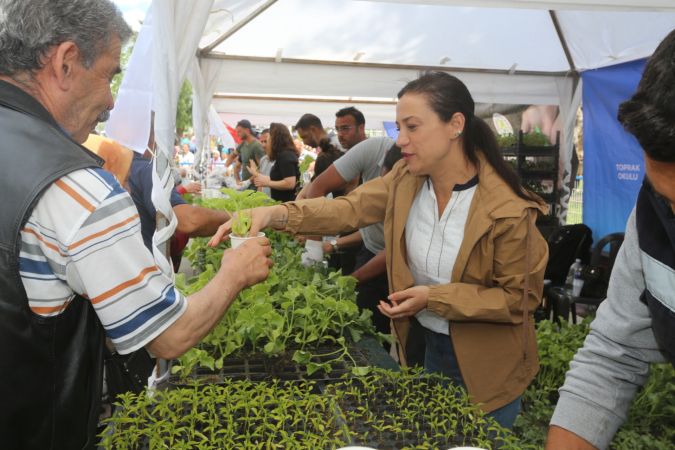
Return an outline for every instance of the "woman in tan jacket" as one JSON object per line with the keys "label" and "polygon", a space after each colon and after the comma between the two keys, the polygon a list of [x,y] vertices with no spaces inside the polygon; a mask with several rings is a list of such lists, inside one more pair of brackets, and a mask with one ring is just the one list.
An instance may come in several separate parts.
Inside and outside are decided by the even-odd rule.
{"label": "woman in tan jacket", "polygon": [[[540,199],[521,188],[516,175],[502,159],[493,134],[484,121],[474,115],[474,102],[465,85],[447,72],[426,73],[405,86],[398,94],[397,121],[400,131],[397,143],[401,148],[404,161],[397,163],[388,175],[366,183],[348,195],[334,200],[314,199],[254,210],[252,233],[269,226],[294,233],[313,234],[335,234],[384,220],[386,256],[391,295],[378,306],[382,313],[393,319],[393,330],[401,348],[405,348],[409,317],[414,315],[423,326],[427,346],[424,358],[425,370],[444,373],[466,388],[472,399],[504,426],[511,427],[520,409],[520,397],[538,371],[538,364],[532,314],[541,300],[544,272],[548,256],[546,242],[534,226],[538,210],[545,211]],[[211,240],[216,246],[231,229],[228,221]],[[399,350],[401,361],[405,364],[405,353]]]}

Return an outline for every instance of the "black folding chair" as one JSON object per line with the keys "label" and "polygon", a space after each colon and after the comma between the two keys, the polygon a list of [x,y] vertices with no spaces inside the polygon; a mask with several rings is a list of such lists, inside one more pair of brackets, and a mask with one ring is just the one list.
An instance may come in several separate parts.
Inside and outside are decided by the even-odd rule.
{"label": "black folding chair", "polygon": [[545,273],[544,304],[544,317],[556,319],[558,306],[556,301],[564,291],[563,286],[570,267],[578,257],[583,263],[588,264],[592,239],[592,230],[586,225],[580,224],[562,226],[548,237],[549,257]]}
{"label": "black folding chair", "polygon": [[[594,246],[591,258],[590,266],[585,269],[584,274],[584,286],[579,297],[570,297],[570,307],[573,323],[577,322],[576,304],[581,304],[597,307],[606,297],[610,277],[616,257],[624,239],[624,232],[610,233],[604,237]],[[609,247],[606,252],[605,247]]]}

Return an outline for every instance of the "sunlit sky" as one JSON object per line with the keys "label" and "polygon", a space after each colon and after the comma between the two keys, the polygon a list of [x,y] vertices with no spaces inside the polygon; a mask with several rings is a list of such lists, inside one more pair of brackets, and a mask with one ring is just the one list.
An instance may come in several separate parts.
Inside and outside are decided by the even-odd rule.
{"label": "sunlit sky", "polygon": [[140,28],[140,23],[143,19],[147,10],[151,3],[151,0],[113,0],[113,1],[123,13],[128,24],[137,32]]}

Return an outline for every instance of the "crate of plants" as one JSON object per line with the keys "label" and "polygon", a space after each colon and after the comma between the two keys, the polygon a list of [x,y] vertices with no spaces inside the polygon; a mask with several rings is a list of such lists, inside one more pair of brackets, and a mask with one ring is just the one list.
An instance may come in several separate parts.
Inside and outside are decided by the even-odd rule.
{"label": "crate of plants", "polygon": [[[166,380],[166,387],[172,388],[189,386],[195,382],[221,384],[231,380],[247,380],[255,382],[264,381],[304,381],[311,380],[325,384],[335,382],[349,375],[366,373],[371,363],[366,352],[353,343],[347,346],[335,345],[325,345],[313,347],[290,349],[274,356],[263,352],[253,353],[240,352],[224,359],[218,368],[210,368],[211,360],[205,361],[206,365],[193,366],[190,372],[185,371],[187,366],[182,365]],[[201,354],[197,357],[209,359],[208,355]]]}
{"label": "crate of plants", "polygon": [[236,381],[228,380],[221,384],[197,385],[179,389],[124,394],[118,400],[115,413],[106,422],[106,429],[101,435],[100,447],[104,449],[129,450],[182,449],[336,449],[349,442],[349,432],[336,414],[334,400],[318,393],[313,382],[296,383]]}
{"label": "crate of plants", "polygon": [[350,432],[351,444],[376,448],[380,450],[397,449],[444,449],[462,446],[472,446],[481,448],[524,449],[518,439],[469,402],[465,389],[454,385],[451,380],[440,375],[425,373],[420,370],[405,370],[398,372],[375,369],[368,376],[347,379],[340,383],[329,386],[326,391],[334,397],[343,421]]}
{"label": "crate of plants", "polygon": [[367,376],[347,379],[318,392],[316,382],[259,382],[226,380],[223,384],[195,385],[180,389],[125,394],[119,398],[115,414],[106,421],[107,429],[102,433],[101,447],[107,449],[248,449],[334,449],[350,445],[365,445],[382,450],[393,449],[444,449],[460,445],[484,448],[521,449],[526,447],[514,436],[469,403],[466,393],[444,378],[415,371],[394,372],[377,369]]}
{"label": "crate of plants", "polygon": [[496,136],[497,143],[503,156],[517,156],[517,137],[511,133],[512,134],[500,135]]}
{"label": "crate of plants", "polygon": [[[385,339],[376,333],[370,318],[370,311],[360,311],[355,302],[356,279],[318,267],[306,267],[300,263],[301,247],[287,236],[279,233],[270,233],[273,249],[273,258],[276,262],[266,280],[241,292],[219,324],[194,348],[181,357],[172,368],[173,373],[182,379],[206,375],[212,380],[225,375],[224,369],[227,361],[228,373],[248,379],[268,379],[279,374],[276,368],[284,366],[294,375],[303,370],[308,377],[316,376],[333,377],[332,370],[362,372],[365,362],[353,348],[365,335]],[[203,249],[206,244],[197,242],[190,250],[190,257],[203,258],[205,265],[204,270],[190,281],[177,276],[177,286],[186,296],[196,291],[213,277],[219,265],[223,250]]]}
{"label": "crate of plants", "polygon": [[549,178],[557,171],[557,155],[550,155],[546,157],[526,157],[523,159],[521,171],[521,177],[533,179],[545,179]]}
{"label": "crate of plants", "polygon": [[556,137],[556,143],[552,144],[549,140],[548,136],[542,133],[539,129],[535,129],[533,132],[527,133],[519,132],[519,138],[520,142],[519,147],[519,155],[524,156],[538,156],[540,157],[555,156],[557,160],[558,153],[559,131]]}

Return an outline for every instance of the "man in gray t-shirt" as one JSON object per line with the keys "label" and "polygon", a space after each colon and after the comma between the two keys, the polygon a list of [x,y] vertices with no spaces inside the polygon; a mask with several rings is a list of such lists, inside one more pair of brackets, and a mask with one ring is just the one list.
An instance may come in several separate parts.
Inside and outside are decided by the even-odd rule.
{"label": "man in gray t-shirt", "polygon": [[[387,137],[377,137],[364,140],[350,149],[348,153],[333,163],[336,173],[344,180],[351,180],[359,176],[362,178],[362,182],[364,183],[380,176],[385,155],[394,143],[393,140]],[[375,254],[384,249],[383,225],[381,222],[360,229],[363,241],[363,245],[371,252]]]}
{"label": "man in gray t-shirt", "polygon": [[[355,178],[360,177],[364,183],[380,176],[385,155],[395,142],[389,137],[375,137],[363,141],[355,145],[343,156],[337,160],[323,173],[312,182],[306,194],[306,198],[321,197],[334,190],[338,190]],[[364,245],[369,251],[375,254],[384,249],[383,224],[379,223],[360,229]]]}
{"label": "man in gray t-shirt", "polygon": [[244,119],[238,122],[236,127],[236,131],[238,135],[242,140],[241,144],[237,147],[237,151],[241,165],[241,173],[242,171],[241,181],[244,181],[252,177],[248,169],[249,165],[249,161],[254,160],[257,166],[259,166],[261,158],[266,154],[260,142],[253,136],[252,127],[250,121]]}

